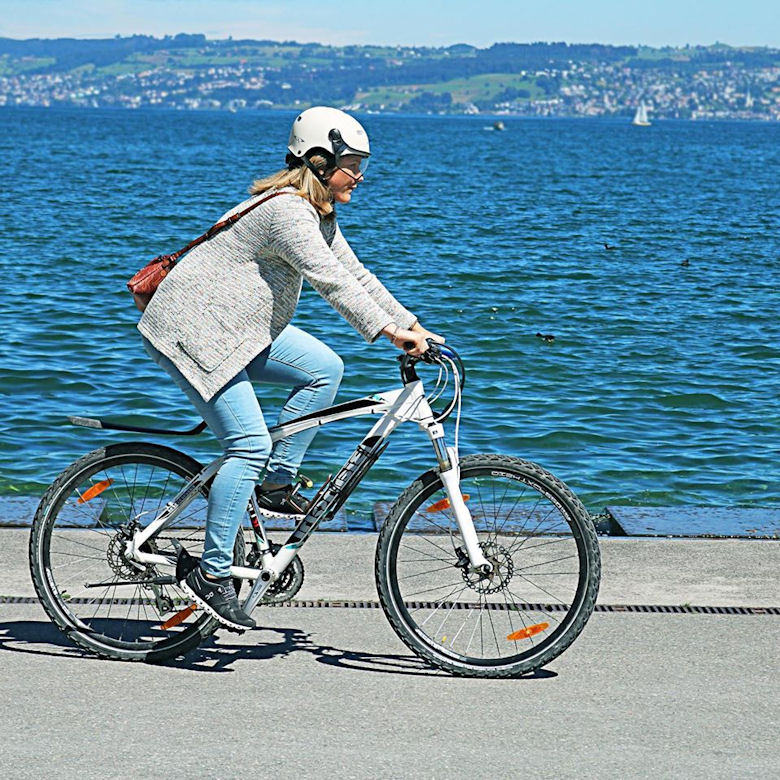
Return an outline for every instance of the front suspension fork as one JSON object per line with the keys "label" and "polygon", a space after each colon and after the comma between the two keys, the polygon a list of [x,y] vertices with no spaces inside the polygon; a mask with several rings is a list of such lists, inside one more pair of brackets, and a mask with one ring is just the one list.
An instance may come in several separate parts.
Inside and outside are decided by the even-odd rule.
{"label": "front suspension fork", "polygon": [[460,487],[460,469],[458,453],[456,447],[444,447],[443,432],[439,426],[434,426],[434,430],[428,431],[439,463],[439,473],[472,569],[477,572],[484,574],[492,573],[492,567],[482,551],[470,512],[464,500]]}

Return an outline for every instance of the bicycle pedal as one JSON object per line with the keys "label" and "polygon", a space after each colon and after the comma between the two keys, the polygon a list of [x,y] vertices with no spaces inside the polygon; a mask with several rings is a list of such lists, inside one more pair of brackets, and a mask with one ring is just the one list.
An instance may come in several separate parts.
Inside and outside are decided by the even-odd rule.
{"label": "bicycle pedal", "polygon": [[220,626],[227,631],[234,634],[241,635],[245,633],[247,629],[238,629],[220,622]]}
{"label": "bicycle pedal", "polygon": [[308,477],[302,473],[298,473],[296,480],[297,485],[306,489],[310,489],[314,487],[314,482]]}

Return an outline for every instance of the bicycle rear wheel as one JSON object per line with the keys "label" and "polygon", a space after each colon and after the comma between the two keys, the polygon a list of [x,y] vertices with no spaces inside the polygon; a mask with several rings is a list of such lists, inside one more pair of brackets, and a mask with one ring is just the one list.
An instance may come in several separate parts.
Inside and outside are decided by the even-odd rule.
{"label": "bicycle rear wheel", "polygon": [[[176,450],[156,444],[115,444],[93,451],[70,466],[55,480],[42,499],[33,521],[29,552],[32,580],[45,611],[72,641],[88,651],[107,658],[137,661],[162,661],[190,651],[218,628],[217,622],[198,609],[176,626],[165,626],[168,620],[192,603],[174,580],[174,566],[137,564],[127,556],[125,546],[137,529],[148,525],[202,467],[196,460]],[[202,555],[208,488],[204,485],[200,493],[163,533],[146,542],[146,551],[175,558],[174,537],[193,555]],[[242,565],[244,561],[243,533],[239,531],[234,546],[234,563]]]}
{"label": "bicycle rear wheel", "polygon": [[472,455],[461,459],[461,491],[472,516],[482,550],[494,569],[488,576],[470,572],[468,561],[439,473],[430,470],[404,491],[390,512],[379,537],[376,555],[376,578],[381,604],[394,630],[410,649],[432,664],[453,674],[480,677],[516,677],[540,668],[562,653],[578,637],[594,608],[600,577],[600,557],[595,529],[585,508],[566,485],[537,465],[517,458],[497,455]]}

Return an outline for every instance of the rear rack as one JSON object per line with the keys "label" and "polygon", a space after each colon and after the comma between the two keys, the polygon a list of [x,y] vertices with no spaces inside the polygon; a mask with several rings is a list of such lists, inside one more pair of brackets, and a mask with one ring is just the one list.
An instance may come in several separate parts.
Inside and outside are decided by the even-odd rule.
{"label": "rear rack", "polygon": [[105,420],[76,416],[68,416],[69,422],[77,426],[96,429],[125,431],[126,432],[144,433],[162,435],[174,435],[185,436],[196,435],[202,432],[207,426],[205,421],[202,421],[192,429],[184,431],[146,427],[136,426]]}

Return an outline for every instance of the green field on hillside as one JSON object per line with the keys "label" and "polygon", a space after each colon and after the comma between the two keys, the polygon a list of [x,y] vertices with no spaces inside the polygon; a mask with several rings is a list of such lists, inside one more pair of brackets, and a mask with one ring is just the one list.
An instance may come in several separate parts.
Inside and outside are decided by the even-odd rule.
{"label": "green field on hillside", "polygon": [[507,89],[526,90],[530,93],[529,99],[537,99],[544,96],[544,91],[536,86],[535,79],[526,75],[499,73],[463,77],[441,82],[408,84],[389,87],[379,87],[363,91],[357,91],[355,100],[370,106],[386,104],[406,103],[413,98],[426,92],[436,95],[451,94],[453,103],[470,103],[491,98]]}
{"label": "green field on hillside", "polygon": [[0,55],[0,76],[11,76],[47,67],[55,63],[56,59],[52,57],[35,57],[31,56],[20,58],[14,58],[7,54]]}

